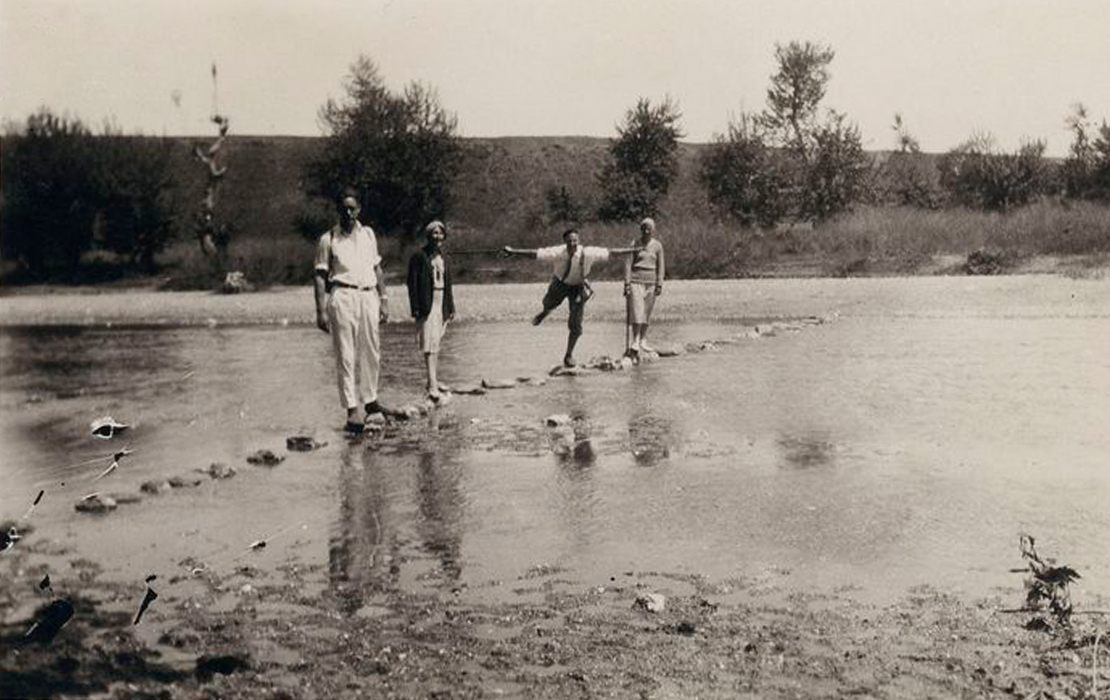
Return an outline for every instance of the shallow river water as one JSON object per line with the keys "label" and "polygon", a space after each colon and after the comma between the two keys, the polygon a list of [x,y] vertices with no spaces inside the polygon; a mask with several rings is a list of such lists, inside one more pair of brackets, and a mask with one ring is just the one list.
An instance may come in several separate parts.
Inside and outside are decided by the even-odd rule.
{"label": "shallow river water", "polygon": [[[45,498],[27,519],[37,537],[57,541],[104,566],[106,576],[129,580],[190,565],[316,566],[323,584],[370,592],[385,585],[448,587],[496,596],[526,585],[534,572],[558,570],[567,578],[601,585],[627,572],[665,572],[808,590],[835,590],[881,601],[922,583],[977,596],[1020,584],[1019,533],[1035,535],[1042,554],[1058,557],[1084,575],[1078,593],[1110,590],[1110,282],[1027,277],[994,279],[743,281],[672,284],[651,334],[656,345],[736,337],[737,342],[632,369],[466,396],[380,440],[343,437],[328,337],[307,323],[311,296],[298,290],[287,323],[180,325],[165,322],[122,325],[11,322],[26,300],[0,300],[7,324],[0,326],[0,518],[19,519],[41,489]],[[447,332],[441,370],[444,383],[542,375],[561,356],[565,311],[535,330],[526,321],[540,289],[533,285],[459,288],[462,319]],[[238,469],[237,477],[150,497],[103,517],[76,513],[73,504],[89,491],[136,493],[141,482],[203,469],[222,461]],[[400,405],[418,400],[423,373],[407,322],[385,325],[382,399]],[[624,343],[618,303],[610,299],[591,311],[579,356],[619,352]],[[825,317],[826,323],[758,338],[737,335],[763,319]],[[134,426],[109,443],[90,436],[89,422],[107,414]],[[286,453],[286,436],[309,434],[328,444],[312,453]],[[287,457],[274,468],[247,465],[245,457],[261,447]],[[94,480],[110,461],[103,457],[125,444],[134,450],[111,475]],[[552,413],[575,417],[568,430],[544,427]],[[247,551],[250,541],[268,538],[266,550]]]}

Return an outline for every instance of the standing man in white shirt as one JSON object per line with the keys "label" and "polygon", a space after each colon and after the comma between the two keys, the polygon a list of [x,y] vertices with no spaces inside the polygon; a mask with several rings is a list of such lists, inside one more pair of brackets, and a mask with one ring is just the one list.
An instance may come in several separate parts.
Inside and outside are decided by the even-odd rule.
{"label": "standing man in white shirt", "polygon": [[563,233],[564,245],[533,249],[521,249],[505,246],[502,254],[532,257],[538,260],[552,261],[553,277],[543,298],[542,309],[532,320],[532,325],[538,325],[565,300],[569,302],[568,336],[563,365],[569,368],[576,365],[573,353],[576,344],[583,331],[584,305],[593,294],[588,282],[588,275],[594,263],[608,260],[611,255],[631,254],[635,249],[631,248],[617,249],[580,245],[578,230],[571,228]]}
{"label": "standing man in white shirt", "polygon": [[317,327],[332,335],[335,350],[340,399],[347,413],[346,429],[351,432],[362,432],[363,422],[358,415],[361,406],[365,416],[384,411],[377,399],[380,368],[380,323],[388,320],[388,299],[375,234],[371,228],[360,223],[357,219],[361,209],[356,194],[345,190],[337,202],[339,223],[321,236],[318,242],[315,260],[315,301]]}

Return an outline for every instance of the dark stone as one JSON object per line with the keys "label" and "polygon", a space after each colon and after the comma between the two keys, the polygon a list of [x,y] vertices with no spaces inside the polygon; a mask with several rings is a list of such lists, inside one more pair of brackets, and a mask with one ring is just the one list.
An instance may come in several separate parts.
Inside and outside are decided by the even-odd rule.
{"label": "dark stone", "polygon": [[265,466],[275,466],[284,461],[285,457],[277,455],[269,450],[259,450],[247,457],[248,463]]}
{"label": "dark stone", "polygon": [[36,621],[24,636],[24,642],[45,644],[50,643],[61,629],[74,614],[74,607],[68,600],[56,599],[44,608],[37,617]]}
{"label": "dark stone", "polygon": [[186,488],[195,487],[203,483],[201,478],[189,476],[176,476],[169,479],[168,482],[172,488]]}
{"label": "dark stone", "polygon": [[152,480],[145,482],[140,486],[140,490],[145,493],[154,494],[158,494],[169,490],[173,488],[168,480]]}
{"label": "dark stone", "polygon": [[224,655],[203,655],[196,660],[196,676],[202,681],[208,681],[216,674],[229,675],[233,673],[250,669],[249,658],[244,655],[232,654]]}
{"label": "dark stone", "polygon": [[117,509],[117,502],[112,498],[108,496],[99,494],[91,494],[78,501],[75,505],[75,510],[80,512],[95,513],[105,513]]}
{"label": "dark stone", "polygon": [[205,472],[207,475],[213,479],[226,479],[235,476],[236,470],[225,463],[218,462],[216,463],[212,463]]}
{"label": "dark stone", "polygon": [[317,442],[312,436],[293,436],[286,439],[286,446],[289,451],[300,452],[309,452],[320,448],[328,444]]}

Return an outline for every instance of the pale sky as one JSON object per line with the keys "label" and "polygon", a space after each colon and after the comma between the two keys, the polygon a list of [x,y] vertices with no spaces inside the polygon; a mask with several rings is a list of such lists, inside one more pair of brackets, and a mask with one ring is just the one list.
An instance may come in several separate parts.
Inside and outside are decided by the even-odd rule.
{"label": "pale sky", "polygon": [[417,79],[436,88],[445,107],[456,113],[463,136],[576,135],[609,137],[638,97],[678,100],[687,141],[703,142],[724,131],[731,115],[763,108],[776,44],[795,40],[827,43],[837,52],[825,105],[846,113],[861,129],[867,149],[893,147],[892,119],[897,111],[926,151],[944,151],[976,132],[990,131],[1007,151],[1028,137],[1047,140],[1050,155],[1064,155],[1070,140],[1063,123],[1073,104],[1082,101],[1096,119],[1110,119],[1110,0],[1087,0],[369,0],[0,0],[0,118],[21,121],[42,105],[97,126],[109,118],[126,131],[174,135],[213,134],[211,63],[218,65],[218,104],[237,134],[321,135],[316,113],[327,97],[341,97],[343,77],[360,52],[374,59],[392,89]]}

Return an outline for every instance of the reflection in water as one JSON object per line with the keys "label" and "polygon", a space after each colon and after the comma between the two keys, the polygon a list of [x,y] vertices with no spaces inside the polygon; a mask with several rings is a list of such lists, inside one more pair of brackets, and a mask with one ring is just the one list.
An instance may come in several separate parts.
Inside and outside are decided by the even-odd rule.
{"label": "reflection in water", "polygon": [[464,503],[463,491],[460,485],[460,464],[455,460],[445,459],[439,452],[430,450],[419,454],[417,470],[417,500],[419,516],[417,530],[424,549],[437,557],[439,571],[450,581],[457,580],[461,574],[461,529],[463,525]]}
{"label": "reflection in water", "polygon": [[797,469],[807,469],[832,466],[835,458],[835,444],[818,436],[802,434],[803,435],[780,435],[775,444],[781,449],[785,467]]}
{"label": "reflection in water", "polygon": [[339,600],[339,609],[348,614],[362,607],[365,595],[391,587],[397,569],[388,565],[394,559],[398,543],[395,535],[390,542],[386,529],[389,520],[387,495],[384,490],[386,483],[373,453],[365,450],[359,442],[353,442],[342,453],[338,484],[339,508],[337,523],[329,544],[329,580]]}
{"label": "reflection in water", "polygon": [[590,425],[588,419],[583,415],[577,415],[572,418],[571,424],[551,433],[551,450],[557,457],[561,466],[583,469],[595,464],[597,456],[590,438]]}
{"label": "reflection in water", "polygon": [[670,457],[672,448],[677,442],[673,420],[649,412],[633,416],[629,421],[629,433],[631,453],[636,463],[642,466],[653,466]]}

